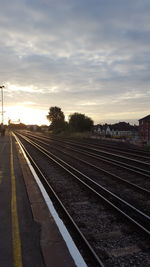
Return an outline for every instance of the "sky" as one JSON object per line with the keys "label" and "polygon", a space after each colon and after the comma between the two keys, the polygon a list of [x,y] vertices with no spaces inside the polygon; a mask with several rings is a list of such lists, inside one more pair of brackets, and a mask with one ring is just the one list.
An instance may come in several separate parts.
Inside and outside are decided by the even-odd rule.
{"label": "sky", "polygon": [[137,124],[139,119],[150,114],[150,0],[12,0],[0,0],[0,85],[5,85],[4,91],[4,118],[5,124],[10,118],[13,122],[19,119],[24,123],[29,124],[49,124],[46,117],[51,106],[57,106],[61,108],[64,113],[67,121],[68,116],[75,112],[83,113],[93,119],[95,124],[100,123],[110,123],[124,121]]}

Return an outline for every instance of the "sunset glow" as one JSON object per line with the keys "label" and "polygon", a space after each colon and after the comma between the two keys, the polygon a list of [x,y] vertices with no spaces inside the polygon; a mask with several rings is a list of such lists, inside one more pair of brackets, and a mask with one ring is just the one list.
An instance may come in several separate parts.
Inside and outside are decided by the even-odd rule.
{"label": "sunset glow", "polygon": [[13,122],[17,122],[19,119],[21,123],[32,125],[32,124],[36,124],[40,125],[47,124],[47,125],[49,124],[47,118],[46,120],[46,115],[47,115],[45,111],[44,110],[40,110],[32,108],[30,108],[22,106],[10,106],[12,107],[8,107],[5,114],[7,114],[3,117],[5,118],[5,123],[7,123],[9,119]]}

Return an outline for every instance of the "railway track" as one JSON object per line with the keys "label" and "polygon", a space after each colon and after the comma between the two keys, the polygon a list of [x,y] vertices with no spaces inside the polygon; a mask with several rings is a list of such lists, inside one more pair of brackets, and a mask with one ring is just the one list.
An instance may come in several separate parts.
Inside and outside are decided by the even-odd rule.
{"label": "railway track", "polygon": [[129,171],[142,175],[148,178],[150,178],[150,164],[142,161],[132,159],[132,158],[122,156],[115,154],[110,153],[102,151],[99,150],[91,147],[88,147],[80,143],[79,144],[75,142],[65,141],[63,140],[65,139],[56,138],[56,139],[52,137],[52,138],[47,137],[43,136],[36,135],[29,133],[24,135],[27,135],[25,136],[36,138],[40,140],[44,140],[48,143],[52,142],[51,141],[55,142],[59,142],[59,145],[62,146],[66,147],[66,145],[73,150],[74,147],[74,151],[77,151],[83,154],[89,155],[90,157],[94,157],[104,161],[110,163],[115,166],[118,166]]}
{"label": "railway track", "polygon": [[[107,144],[98,142],[97,144],[92,142],[93,140],[94,139],[90,139],[86,141],[84,140],[81,141],[69,138],[63,138],[63,141],[72,142],[76,144],[83,145],[88,145],[88,147],[93,148],[100,150],[103,150],[111,152],[117,154],[129,157],[130,158],[136,159],[145,162],[150,163],[150,152],[142,150],[143,149],[128,148],[124,147],[126,146],[124,145],[121,147],[114,145]],[[56,136],[50,136],[50,138],[54,138],[56,140],[62,141],[62,138],[60,138]]]}
{"label": "railway track", "polygon": [[[150,175],[150,163],[145,162],[141,160],[141,155],[140,157],[136,156],[135,155],[132,159],[131,154],[127,154],[131,157],[128,157],[120,154],[122,153],[120,151],[119,154],[114,153],[110,148],[109,151],[107,151],[103,150],[96,147],[96,148],[90,145],[89,144],[87,148],[87,143],[86,145],[80,144],[82,143],[66,141],[60,139],[58,140],[57,138],[57,141],[65,143],[72,146],[78,147],[87,151],[95,152],[96,154],[105,158],[109,158],[112,162],[118,162],[124,166],[126,166],[124,165],[130,166],[131,162],[132,164],[132,169],[134,163],[134,169],[140,171],[142,168],[143,173]],[[149,160],[150,162],[150,158],[148,157],[146,157],[146,161]],[[54,140],[56,139],[51,139]],[[133,154],[132,155],[133,157]],[[145,157],[144,158],[145,160]]]}
{"label": "railway track", "polygon": [[[74,205],[73,200],[69,200],[70,195],[67,197],[66,204],[68,207],[68,202],[73,204],[71,206],[78,206],[79,210],[77,211],[71,209],[69,204],[70,213],[73,213],[75,218],[77,217],[79,221],[78,223],[83,231],[85,235],[86,240],[90,243],[90,246],[94,247],[94,251],[100,261],[99,263],[105,264],[105,266],[122,266],[117,262],[121,260],[127,261],[126,257],[129,252],[126,253],[122,251],[127,251],[127,246],[129,250],[130,245],[125,245],[125,248],[115,248],[111,249],[111,243],[114,241],[107,241],[107,245],[106,244],[106,235],[109,239],[109,234],[114,236],[114,240],[116,237],[120,240],[122,240],[124,233],[124,231],[129,233],[132,237],[132,239],[135,234],[136,236],[135,240],[135,244],[131,246],[132,248],[132,254],[136,253],[137,250],[142,256],[144,252],[145,253],[147,245],[141,245],[145,246],[144,250],[140,249],[137,245],[138,234],[138,229],[136,234],[133,231],[133,236],[132,236],[131,231],[135,224],[137,229],[139,228],[143,236],[143,243],[147,235],[148,237],[150,233],[149,224],[149,216],[145,214],[136,208],[132,205],[122,199],[94,181],[89,177],[49,151],[34,141],[20,134],[19,136],[24,144],[30,150],[36,149],[40,155],[40,157],[38,153],[38,164],[40,164],[39,158],[43,158],[49,159],[56,165],[60,167],[69,175],[69,180],[72,179],[71,186],[69,183],[69,188],[72,188],[71,194],[84,195],[83,198],[76,200]],[[99,234],[101,233],[100,238],[104,239],[102,243],[109,247],[108,251],[102,248],[100,244],[97,247],[97,235],[93,234],[93,241],[91,241],[91,238],[87,230],[89,226],[84,227],[85,223],[82,220],[82,214],[89,212],[89,217],[92,212],[94,206],[94,212],[93,217],[96,216],[101,217],[99,219],[103,221],[103,217],[106,218],[106,225],[111,223],[114,222],[113,226],[113,230],[106,232],[102,238],[102,225],[100,233],[95,224],[95,221],[92,221],[91,225],[95,226]],[[77,184],[72,187],[72,183],[74,183],[74,178],[76,182],[81,184],[78,189],[80,191],[73,193],[75,188]],[[117,219],[121,221],[121,229],[114,231],[116,224]],[[103,204],[102,211],[101,215],[99,215],[99,211],[101,204],[101,200]],[[89,193],[92,198],[84,194],[87,189]],[[58,185],[59,190],[57,189],[60,195],[64,195],[64,192],[60,194],[60,185]],[[131,257],[133,261],[135,261],[134,256],[129,255],[129,260]],[[32,152],[37,159],[37,152]],[[122,222],[122,216],[123,216],[126,223]],[[49,163],[46,163],[48,170],[49,168]],[[67,183],[65,178],[63,186]],[[82,192],[81,188],[84,188],[84,192]],[[122,228],[127,229],[122,232]],[[56,183],[57,179],[55,179],[54,185]],[[86,209],[88,205],[90,208]],[[123,256],[123,253],[127,254]],[[49,177],[49,174],[46,175]],[[86,219],[87,221],[87,214]]]}
{"label": "railway track", "polygon": [[[81,157],[79,157],[79,154],[75,155],[71,153],[69,153],[63,150],[58,146],[57,147],[55,142],[53,149],[46,142],[42,140],[38,140],[38,142],[46,148],[48,149],[56,155],[59,155],[59,157],[68,162],[77,169],[80,170],[86,175],[90,174],[93,180],[97,182],[114,193],[117,193],[117,195],[123,198],[125,199],[123,200],[134,202],[134,205],[148,214],[150,214],[150,209],[149,211],[148,203],[147,205],[150,195],[150,190],[146,187],[140,186],[136,184],[136,181],[132,182],[126,179],[122,179],[122,175],[120,176],[114,174],[100,167],[95,163],[91,163],[91,159],[90,158],[86,159],[81,159]],[[145,186],[145,181],[143,181],[143,185]],[[149,182],[149,189],[150,187],[150,180]],[[36,139],[32,137],[32,140]],[[147,184],[148,186],[148,181]]]}

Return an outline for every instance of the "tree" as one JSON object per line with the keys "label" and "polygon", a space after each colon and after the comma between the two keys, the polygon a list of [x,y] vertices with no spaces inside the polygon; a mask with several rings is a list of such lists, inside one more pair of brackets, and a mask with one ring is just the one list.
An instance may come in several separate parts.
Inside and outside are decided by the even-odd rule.
{"label": "tree", "polygon": [[51,122],[50,126],[50,130],[54,131],[56,133],[61,131],[65,129],[66,125],[64,113],[61,110],[61,108],[54,106],[56,107],[50,107],[49,112],[47,116],[47,119]]}
{"label": "tree", "polygon": [[9,126],[8,124],[9,129],[13,129],[11,130],[15,129],[13,130],[18,129],[26,129],[27,126],[25,124],[21,123],[18,124],[12,123],[9,121]]}
{"label": "tree", "polygon": [[90,131],[93,126],[93,124],[94,124],[92,119],[88,117],[83,114],[79,113],[75,113],[69,116],[69,126],[72,131],[82,132],[86,131]]}

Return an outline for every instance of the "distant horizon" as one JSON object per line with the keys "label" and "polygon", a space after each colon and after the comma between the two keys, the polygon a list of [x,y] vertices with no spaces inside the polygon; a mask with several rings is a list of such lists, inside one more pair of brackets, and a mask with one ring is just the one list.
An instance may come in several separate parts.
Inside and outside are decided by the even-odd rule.
{"label": "distant horizon", "polygon": [[139,123],[138,120],[134,120],[130,119],[132,120],[118,120],[120,121],[114,120],[108,120],[107,122],[103,122],[103,121],[99,123],[95,123],[98,124],[113,124],[121,122],[125,122],[131,124],[129,125],[134,125],[138,126]]}
{"label": "distant horizon", "polygon": [[[9,119],[13,121],[17,121],[19,120],[23,123],[27,125],[33,125],[35,124],[40,126],[43,125],[48,125],[50,124],[47,119],[48,111],[49,113],[49,109],[48,107],[47,111],[43,110],[37,110],[29,108],[15,106],[16,107],[13,107],[15,110],[14,115],[15,113],[14,120],[12,115],[11,117],[12,106],[10,109],[9,107],[8,112],[5,112],[4,115],[4,123],[7,124]],[[97,124],[103,124],[107,123],[110,124],[114,123],[123,122],[123,121],[129,123],[133,125],[138,125],[140,119],[150,114],[150,112],[146,114],[146,113],[139,114],[138,119],[136,118],[121,118],[122,113],[118,113],[118,117],[120,117],[115,119],[114,118],[116,114],[111,113],[110,116],[110,118],[106,118],[108,117],[108,114],[105,114],[104,118],[102,118],[102,114],[96,114],[96,120],[94,120],[90,113],[86,113],[78,111],[73,111],[70,113],[66,111],[66,112],[61,108],[65,116],[65,120],[68,121],[69,115],[75,113],[75,112],[84,114],[89,117],[94,121],[94,125]],[[21,112],[22,116],[22,120],[19,116],[20,110]],[[36,119],[36,118],[38,118],[38,123]],[[52,105],[55,106],[57,105]],[[10,117],[9,115],[10,112]]]}
{"label": "distant horizon", "polygon": [[[131,124],[129,125],[134,125],[138,126],[139,123],[138,120],[131,120],[133,119],[129,120],[128,119],[126,120],[110,120],[104,121],[94,122],[94,125],[100,124],[104,125],[102,124],[113,124],[121,122],[125,122]],[[48,124],[48,122],[44,124],[43,122],[43,124],[29,123],[30,124],[25,123],[22,121],[19,122],[26,125],[26,126],[31,125],[44,126],[48,126],[50,125],[50,121]],[[13,123],[15,124],[15,120],[14,123],[12,120],[12,124]],[[4,124],[8,125],[7,123]],[[17,120],[16,123],[17,125]]]}

